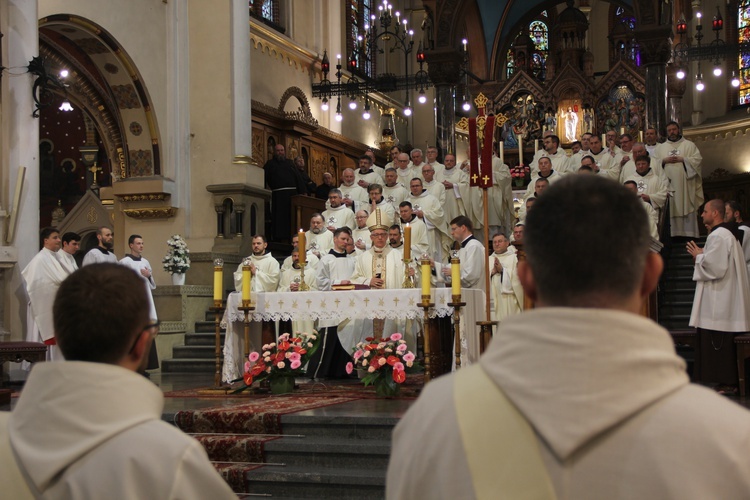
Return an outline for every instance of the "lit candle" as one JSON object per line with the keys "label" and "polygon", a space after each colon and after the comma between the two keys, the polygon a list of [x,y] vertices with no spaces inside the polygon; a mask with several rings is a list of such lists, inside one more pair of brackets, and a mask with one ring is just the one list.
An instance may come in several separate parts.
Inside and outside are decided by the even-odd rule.
{"label": "lit candle", "polygon": [[537,139],[535,139],[534,142],[534,152],[538,151],[538,144],[539,140]]}
{"label": "lit candle", "polygon": [[625,126],[621,127],[620,134],[621,135],[625,134],[625,127],[623,127]]}
{"label": "lit candle", "polygon": [[639,132],[639,142],[643,142],[643,132],[641,129]]}
{"label": "lit candle", "polygon": [[462,40],[464,53],[465,52],[467,52],[467,48],[468,40],[466,39],[465,39]]}
{"label": "lit candle", "polygon": [[499,157],[502,163],[504,163],[504,144],[501,140],[498,145],[499,147]]}
{"label": "lit candle", "polygon": [[409,261],[411,257],[410,252],[411,254],[411,228],[409,223],[407,223],[404,228],[404,249],[403,251],[404,261]]}
{"label": "lit candle", "polygon": [[602,139],[601,137],[602,143],[605,147],[606,145],[606,134],[602,134]]}
{"label": "lit candle", "polygon": [[426,296],[429,297],[431,293],[431,267],[429,259],[423,259],[421,262],[421,274],[422,296]]}
{"label": "lit candle", "polygon": [[301,229],[299,229],[298,236],[299,263],[301,265],[306,264],[306,236],[305,232]]}
{"label": "lit candle", "polygon": [[250,301],[251,291],[251,277],[250,258],[243,260],[242,275],[242,301]]}
{"label": "lit candle", "polygon": [[519,165],[523,165],[523,139],[519,136],[518,140],[519,156]]}
{"label": "lit candle", "polygon": [[451,288],[453,296],[457,296],[461,294],[461,288],[460,265],[460,259],[456,256],[451,259]]}
{"label": "lit candle", "polygon": [[339,53],[337,56],[337,66],[341,67],[341,56]]}
{"label": "lit candle", "polygon": [[223,298],[223,259],[216,259],[214,262],[214,279],[213,298],[215,302],[221,302]]}

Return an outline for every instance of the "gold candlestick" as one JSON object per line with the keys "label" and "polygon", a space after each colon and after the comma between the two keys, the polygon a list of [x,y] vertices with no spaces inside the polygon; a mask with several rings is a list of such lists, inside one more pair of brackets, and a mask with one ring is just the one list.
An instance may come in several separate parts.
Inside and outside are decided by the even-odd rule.
{"label": "gold candlestick", "polygon": [[431,380],[432,376],[432,356],[430,344],[430,332],[429,309],[434,307],[434,303],[430,302],[431,296],[429,295],[422,295],[422,302],[418,305],[424,309],[423,324],[423,344],[425,368],[425,384]]}
{"label": "gold candlestick", "polygon": [[251,313],[255,308],[250,301],[243,301],[243,305],[237,308],[244,313],[244,318],[243,322],[244,326],[244,353],[246,360],[249,356],[250,352],[249,344],[250,324],[250,319]]}
{"label": "gold candlestick", "polygon": [[461,349],[460,326],[460,309],[467,304],[461,301],[461,295],[452,295],[452,301],[447,304],[454,309],[453,314],[453,323],[455,346],[455,369],[458,370],[461,368]]}
{"label": "gold candlestick", "polygon": [[404,281],[402,284],[402,288],[408,289],[410,288],[414,288],[414,284],[413,281],[409,275],[409,265],[410,261],[405,258],[403,259],[404,265]]}
{"label": "gold candlestick", "polygon": [[222,354],[220,334],[221,328],[220,326],[222,314],[224,310],[223,301],[221,300],[214,300],[214,306],[208,309],[215,314],[215,372],[214,389],[222,389],[221,378]]}
{"label": "gold candlestick", "polygon": [[305,270],[306,262],[299,261],[300,269],[300,278],[299,291],[309,291],[310,289],[309,285],[307,285],[305,278]]}

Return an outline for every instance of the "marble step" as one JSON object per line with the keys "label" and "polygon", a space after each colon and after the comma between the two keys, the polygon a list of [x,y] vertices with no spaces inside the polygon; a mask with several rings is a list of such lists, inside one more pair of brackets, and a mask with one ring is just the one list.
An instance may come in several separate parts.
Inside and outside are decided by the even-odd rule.
{"label": "marble step", "polygon": [[[333,439],[390,441],[393,427],[399,422],[400,418],[392,417],[375,416],[371,417],[335,415],[309,415],[292,414],[282,416],[281,422],[284,435],[301,435],[301,436]],[[372,399],[373,405],[377,406],[378,400]]]}
{"label": "marble step", "polygon": [[173,351],[173,355],[172,359],[215,359],[215,345],[186,345],[184,346],[174,346],[172,350]]}
{"label": "marble step", "polygon": [[386,470],[369,468],[334,468],[318,469],[301,466],[272,466],[268,465],[246,473],[248,492],[252,495],[269,495],[275,498],[282,497],[307,498],[335,498],[340,500],[353,499],[379,499],[385,497],[385,484]]}
{"label": "marble step", "polygon": [[[212,330],[210,333],[206,332],[186,333],[185,338],[185,346],[208,346],[215,347],[215,331]],[[223,346],[225,335],[224,331],[221,331],[220,336],[220,341],[222,346]]]}
{"label": "marble step", "polygon": [[283,464],[287,466],[298,466],[309,467],[313,469],[322,468],[368,468],[372,470],[379,469],[386,470],[390,452],[390,440],[333,438],[326,436],[313,436],[308,437],[298,436],[288,436],[264,443],[266,463]]}
{"label": "marble step", "polygon": [[215,373],[215,358],[208,359],[194,358],[189,358],[175,359],[174,358],[161,360],[161,371],[167,373]]}

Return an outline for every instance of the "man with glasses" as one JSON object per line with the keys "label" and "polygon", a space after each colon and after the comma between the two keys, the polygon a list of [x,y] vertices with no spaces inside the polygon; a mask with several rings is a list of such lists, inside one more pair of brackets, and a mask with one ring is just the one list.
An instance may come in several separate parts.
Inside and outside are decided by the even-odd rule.
{"label": "man with glasses", "polygon": [[364,210],[360,210],[355,214],[356,227],[352,232],[352,239],[356,248],[362,251],[366,250],[371,244],[369,227],[368,229],[366,223],[369,213]]}
{"label": "man with glasses", "polygon": [[[148,260],[142,256],[144,247],[142,235],[134,234],[129,237],[128,244],[131,252],[121,259],[120,263],[134,270],[142,279],[146,288],[149,301],[149,318],[156,321],[158,317],[156,311],[152,294],[152,290],[156,288],[155,282],[152,273],[152,269]],[[146,370],[159,369],[159,364],[155,341],[151,347]],[[148,376],[147,372],[143,371],[143,375]]]}
{"label": "man with glasses", "polygon": [[54,330],[59,346],[68,362],[35,365],[13,412],[0,412],[0,478],[3,498],[192,498],[231,499],[236,496],[210,463],[202,445],[161,418],[164,404],[161,390],[135,373],[145,365],[157,326],[149,319],[149,302],[140,276],[123,265],[107,263],[88,266],[75,272],[61,284],[53,306]]}

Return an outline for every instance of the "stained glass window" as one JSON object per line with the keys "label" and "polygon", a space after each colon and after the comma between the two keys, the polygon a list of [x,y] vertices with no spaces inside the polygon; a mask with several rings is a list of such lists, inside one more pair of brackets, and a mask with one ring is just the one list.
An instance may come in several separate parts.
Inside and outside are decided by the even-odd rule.
{"label": "stained glass window", "polygon": [[529,35],[534,45],[534,51],[531,56],[531,71],[534,76],[539,79],[544,79],[545,69],[549,48],[549,37],[547,24],[539,20],[533,20],[529,26]]}
{"label": "stained glass window", "polygon": [[506,78],[509,79],[511,78],[515,71],[515,60],[513,50],[509,49],[507,52],[506,63]]}
{"label": "stained glass window", "polygon": [[635,17],[630,9],[619,6],[612,5],[610,9],[610,65],[615,64],[619,60],[630,60],[637,66],[641,66],[640,48],[635,38],[634,32],[636,25]]}
{"label": "stained glass window", "polygon": [[[738,57],[738,63],[740,84],[739,89],[739,105],[750,104],[750,51],[741,52]],[[740,0],[738,8],[738,42],[742,43],[750,41],[750,0]]]}
{"label": "stained glass window", "polygon": [[249,0],[250,11],[257,17],[264,19],[272,23],[278,24],[278,0]]}
{"label": "stained glass window", "polygon": [[351,59],[353,54],[357,62],[357,66],[354,72],[370,76],[374,76],[374,61],[369,61],[366,56],[367,48],[367,34],[375,22],[372,18],[372,0],[348,0],[349,35],[347,45],[347,61]]}

